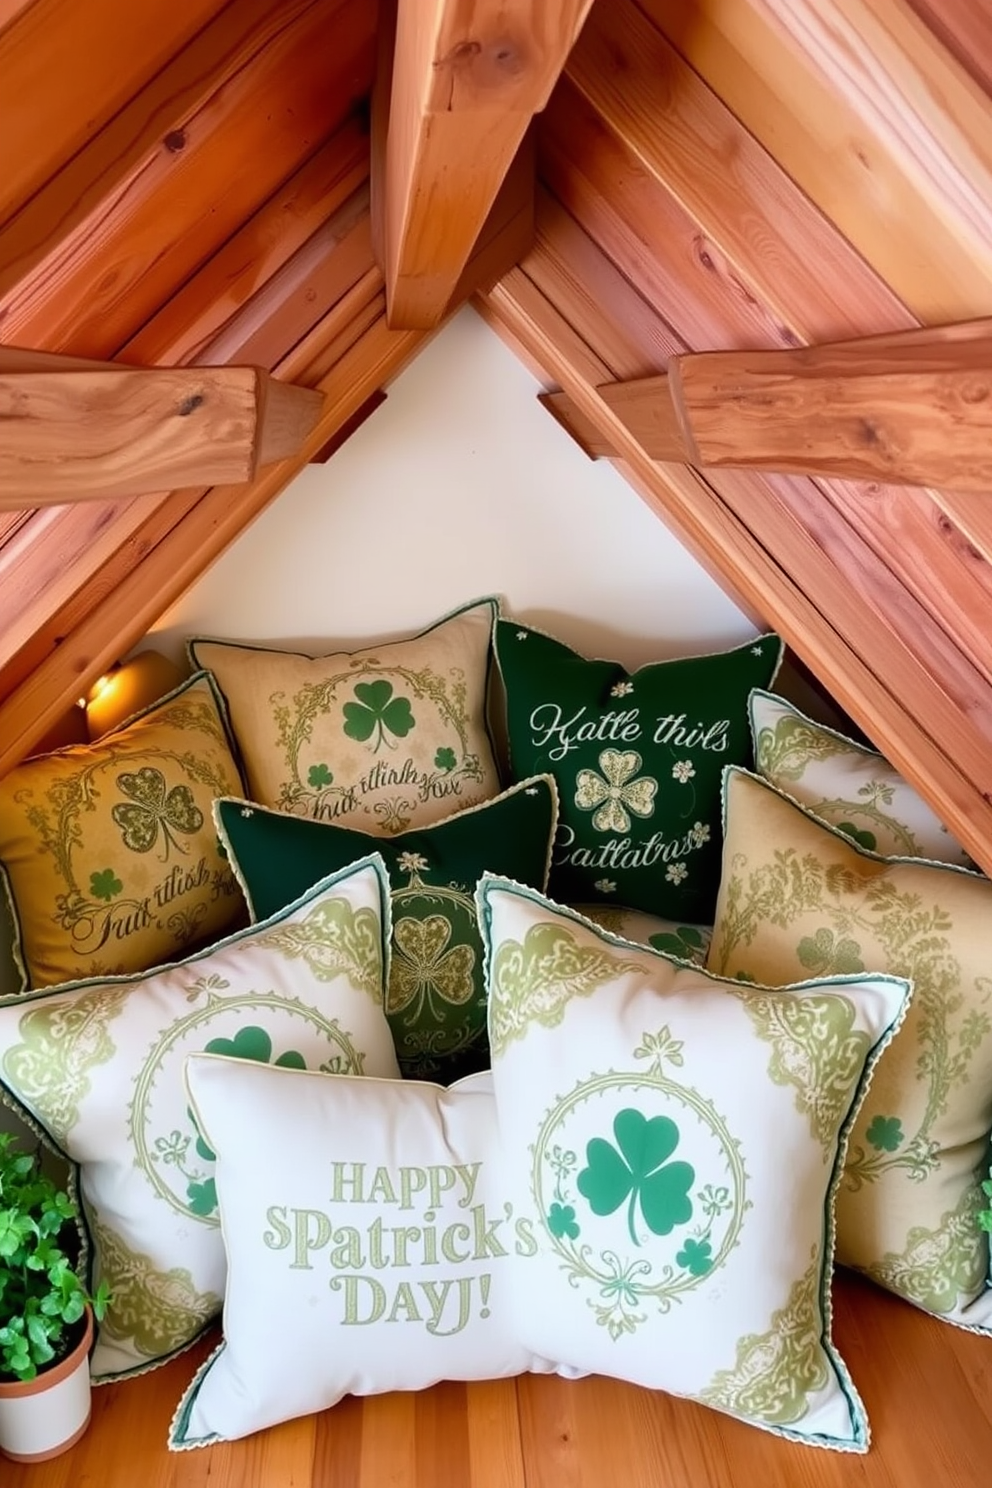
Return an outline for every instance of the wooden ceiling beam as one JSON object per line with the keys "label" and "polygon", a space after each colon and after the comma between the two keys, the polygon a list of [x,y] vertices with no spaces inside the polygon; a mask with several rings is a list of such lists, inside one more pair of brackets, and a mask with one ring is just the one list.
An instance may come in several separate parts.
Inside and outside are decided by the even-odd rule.
{"label": "wooden ceiling beam", "polygon": [[589,0],[399,0],[380,185],[376,182],[377,210],[382,212],[382,255],[389,323],[393,326],[427,329],[438,325],[448,310],[473,249],[535,113],[544,107],[589,9]]}
{"label": "wooden ceiling beam", "polygon": [[920,329],[820,347],[765,351],[722,351],[675,356],[666,375],[604,385],[598,392],[653,460],[691,463],[702,468],[724,467],[831,476],[978,492],[992,490],[992,321],[987,318],[948,327]]}

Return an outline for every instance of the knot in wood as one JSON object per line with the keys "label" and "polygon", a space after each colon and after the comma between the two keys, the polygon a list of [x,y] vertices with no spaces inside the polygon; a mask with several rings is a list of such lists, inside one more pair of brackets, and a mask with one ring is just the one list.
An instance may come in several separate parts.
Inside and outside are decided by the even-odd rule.
{"label": "knot in wood", "polygon": [[164,144],[167,150],[172,153],[179,153],[184,149],[187,142],[185,131],[181,129],[176,129],[169,132],[164,138]]}
{"label": "knot in wood", "polygon": [[188,417],[204,404],[205,399],[203,393],[193,393],[184,398],[178,407],[177,413],[181,417]]}
{"label": "knot in wood", "polygon": [[503,88],[516,82],[527,70],[527,53],[525,44],[507,34],[490,40],[462,40],[435,64],[437,70],[447,72],[454,88],[487,91]]}

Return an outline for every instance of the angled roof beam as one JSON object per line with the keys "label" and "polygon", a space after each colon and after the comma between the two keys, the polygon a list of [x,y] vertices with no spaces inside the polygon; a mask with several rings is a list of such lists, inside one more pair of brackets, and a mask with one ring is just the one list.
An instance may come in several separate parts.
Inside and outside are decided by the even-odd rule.
{"label": "angled roof beam", "polygon": [[382,215],[382,253],[389,325],[428,330],[439,324],[451,302],[477,240],[534,114],[544,107],[592,2],[586,0],[398,0],[394,54],[382,62],[382,71],[392,67],[387,128],[379,181],[373,181]]}

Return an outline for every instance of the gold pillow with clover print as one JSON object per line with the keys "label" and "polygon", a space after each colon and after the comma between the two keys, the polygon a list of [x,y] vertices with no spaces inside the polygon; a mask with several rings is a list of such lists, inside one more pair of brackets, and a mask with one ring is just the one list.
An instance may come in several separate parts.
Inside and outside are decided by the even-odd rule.
{"label": "gold pillow with clover print", "polygon": [[177,964],[126,978],[88,981],[27,994],[0,1007],[0,1079],[10,1105],[76,1167],[90,1285],[106,1281],[114,1298],[98,1329],[91,1365],[94,1379],[107,1380],[142,1372],[188,1346],[220,1311],[225,1279],[224,1250],[217,1219],[213,1156],[188,1111],[182,1077],[185,1055],[204,1049],[284,1066],[397,1077],[398,1071],[382,1004],[389,919],[388,886],[381,860],[376,856],[316,885],[307,895],[277,915]]}
{"label": "gold pillow with clover print", "polygon": [[559,823],[548,889],[555,899],[568,903],[613,902],[684,923],[710,923],[719,883],[721,771],[725,763],[750,763],[751,745],[746,703],[751,689],[774,680],[783,647],[777,636],[765,635],[725,653],[658,662],[629,673],[616,662],[588,659],[539,631],[510,620],[496,620],[493,645],[505,688],[510,764],[514,780],[546,771],[554,775],[559,789]]}
{"label": "gold pillow with clover print", "polygon": [[830,1336],[833,1200],[851,1117],[909,996],[908,983],[885,975],[828,978],[774,990],[727,981],[611,935],[527,888],[487,876],[478,889],[480,925],[486,945],[492,1066],[507,1201],[536,1237],[534,1253],[513,1255],[513,1304],[521,1343],[551,1361],[694,1399],[793,1440],[855,1452],[868,1449],[866,1413]]}
{"label": "gold pillow with clover print", "polygon": [[751,693],[750,712],[756,771],[819,818],[840,830],[858,845],[881,854],[918,857],[969,867],[976,866],[928,805],[882,755],[807,717],[787,700],[757,688]]}
{"label": "gold pillow with clover print", "polygon": [[489,1066],[483,960],[473,894],[480,875],[487,869],[544,889],[558,808],[553,778],[545,776],[522,782],[492,800],[457,813],[439,822],[382,840],[343,826],[300,819],[243,801],[220,799],[214,805],[215,821],[254,918],[266,917],[322,876],[379,847],[390,877],[392,916],[391,965],[385,1005],[402,1074],[447,1083]]}
{"label": "gold pillow with clover print", "polygon": [[486,705],[496,599],[486,599],[464,607],[413,638],[318,657],[196,637],[187,644],[193,662],[211,671],[225,697],[248,778],[248,794],[259,803],[297,815],[346,825],[381,837],[426,824],[498,794],[500,783],[488,730]]}
{"label": "gold pillow with clover print", "polygon": [[43,987],[74,978],[135,972],[174,958],[195,944],[223,933],[243,917],[243,905],[231,869],[221,855],[210,810],[213,798],[242,788],[218,696],[210,679],[201,672],[93,746],[73,746],[26,761],[0,780],[0,857],[9,875],[30,987]]}
{"label": "gold pillow with clover print", "polygon": [[510,1252],[534,1243],[526,1225],[518,1225],[505,1201],[494,1103],[489,1073],[471,1075],[448,1089],[422,1082],[355,1079],[259,1067],[201,1053],[187,1060],[186,1077],[192,1105],[217,1154],[218,1196],[229,1267],[224,1312],[224,1342],[199,1370],[175,1412],[168,1444],[175,1451],[241,1437],[291,1418],[326,1409],[345,1396],[427,1388],[440,1380],[486,1380],[552,1368],[518,1343],[509,1306]]}
{"label": "gold pillow with clover print", "polygon": [[842,833],[822,824],[772,786],[736,768],[726,776],[724,872],[708,968],[720,974],[778,984],[804,975],[877,970],[911,978],[916,989],[906,1023],[879,1065],[871,1091],[854,1128],[837,1203],[837,1258],[923,1309],[962,1326],[992,1333],[992,1289],[989,1284],[989,1238],[977,1224],[992,1125],[992,882],[964,869],[907,858],[882,858],[852,844]]}

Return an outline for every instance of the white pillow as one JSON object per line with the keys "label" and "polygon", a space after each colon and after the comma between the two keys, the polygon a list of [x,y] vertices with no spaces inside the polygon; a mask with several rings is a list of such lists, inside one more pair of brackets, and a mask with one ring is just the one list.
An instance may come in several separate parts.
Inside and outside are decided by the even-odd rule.
{"label": "white pillow", "polygon": [[225,1276],[224,1252],[216,1209],[212,1154],[189,1111],[181,1074],[188,1052],[217,1048],[245,1059],[388,1076],[399,1074],[382,1002],[390,924],[389,889],[382,860],[375,854],[322,881],[287,909],[175,965],[128,977],[86,981],[30,993],[0,1008],[0,1077],[20,1112],[76,1165],[85,1226],[91,1242],[88,1275],[93,1286],[105,1279],[114,1297],[99,1330],[91,1365],[94,1378],[102,1381],[145,1370],[189,1345],[220,1310]]}
{"label": "white pillow", "polygon": [[490,985],[489,1025],[506,1199],[537,1245],[512,1254],[513,1299],[520,1339],[532,1351],[560,1363],[695,1399],[796,1441],[862,1452],[868,1447],[864,1409],[829,1335],[834,1198],[849,1126],[876,1058],[904,1013],[910,984],[888,976],[839,977],[775,990],[725,980],[615,937],[511,881],[487,877],[477,891]]}
{"label": "white pillow", "polygon": [[762,776],[822,820],[844,832],[856,845],[884,856],[918,857],[973,868],[972,860],[924,800],[882,755],[805,716],[793,704],[767,691],[755,689],[750,694],[749,705],[756,769]]}
{"label": "white pillow", "polygon": [[495,1110],[489,1072],[470,1076],[446,1089],[426,1082],[363,1080],[255,1066],[205,1054],[190,1056],[185,1071],[192,1105],[217,1157],[218,1191],[229,1266],[223,1343],[200,1370],[177,1408],[168,1445],[179,1450],[246,1435],[284,1420],[332,1406],[344,1395],[424,1388],[442,1379],[480,1380],[551,1368],[519,1344],[507,1295],[511,1254],[536,1249],[531,1229],[508,1206],[497,1163]]}

